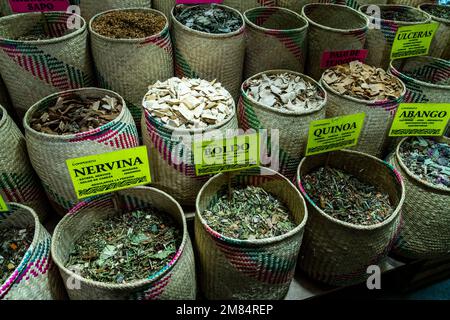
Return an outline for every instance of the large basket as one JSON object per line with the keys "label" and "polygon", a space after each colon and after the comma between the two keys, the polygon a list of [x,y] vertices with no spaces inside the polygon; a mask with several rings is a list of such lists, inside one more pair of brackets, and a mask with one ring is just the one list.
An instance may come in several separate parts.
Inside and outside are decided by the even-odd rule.
{"label": "large basket", "polygon": [[26,252],[20,264],[12,273],[8,280],[4,284],[0,283],[0,300],[58,300],[64,298],[65,294],[57,268],[52,259],[50,254],[51,236],[40,223],[37,215],[31,208],[15,203],[6,203],[11,211],[4,213],[0,213],[0,233],[4,228],[11,227],[16,227],[21,228],[34,227],[34,235],[32,243]]}
{"label": "large basket", "polygon": [[[304,242],[300,255],[300,266],[307,274],[316,280],[335,286],[341,286],[354,284],[365,281],[368,276],[367,268],[372,265],[377,265],[382,269],[382,262],[389,252],[398,236],[399,229],[401,225],[401,211],[405,197],[405,186],[399,173],[386,163],[374,157],[354,151],[343,150],[306,158],[301,163],[298,170],[298,185],[303,195],[307,198],[308,210],[310,216],[306,228]],[[331,217],[323,211],[311,200],[303,185],[303,177],[309,173],[325,165],[348,172],[364,182],[369,183],[388,193],[391,201],[395,206],[395,212],[384,222],[369,226],[363,226],[347,223]]]}
{"label": "large basket", "polygon": [[152,9],[134,8],[125,10],[121,9],[112,10],[101,13],[97,15],[90,21],[89,28],[91,35],[91,46],[94,60],[96,66],[97,76],[102,87],[108,89],[112,90],[122,95],[137,125],[139,126],[142,114],[141,101],[146,92],[149,83],[154,83],[159,80],[165,80],[172,77],[174,72],[173,67],[172,50],[172,46],[167,19],[163,30],[157,34],[146,38],[138,39],[119,39],[109,38],[102,35],[93,30],[93,22],[98,18],[107,13],[117,11],[148,12],[161,15],[161,13]]}
{"label": "large basket", "polygon": [[[78,284],[72,287],[67,286],[69,297],[73,300],[189,300],[196,299],[196,279],[193,250],[187,229],[186,222],[182,208],[172,197],[154,188],[138,187],[115,193],[113,196],[109,195],[93,198],[74,207],[60,222],[55,229],[51,251],[57,265],[66,284]],[[75,243],[95,222],[131,211],[148,208],[152,207],[169,215],[176,221],[183,232],[182,242],[173,260],[161,270],[152,275],[142,275],[142,280],[124,284],[115,284],[103,283],[87,279],[67,269],[66,264]]]}
{"label": "large basket", "polygon": [[[430,14],[432,21],[440,24],[433,39],[433,41],[430,47],[429,55],[435,57],[450,60],[450,19],[445,19],[438,17],[434,16]],[[418,5],[419,10],[426,12],[427,8],[438,7],[447,7],[449,6],[438,5],[430,3]]]}
{"label": "large basket", "polygon": [[[31,163],[39,176],[52,205],[59,214],[64,216],[78,201],[65,160],[86,156],[111,152],[138,146],[138,134],[136,126],[128,109],[123,99],[116,93],[108,90],[95,88],[84,88],[50,95],[32,106],[25,116],[24,123],[26,140]],[[123,110],[116,119],[96,129],[83,133],[72,135],[52,135],[35,131],[29,124],[34,113],[54,105],[59,97],[68,98],[79,96],[97,98],[102,98],[106,95],[117,98],[123,106]]]}
{"label": "large basket", "polygon": [[238,30],[234,32],[223,34],[211,34],[194,30],[185,26],[175,18],[175,11],[184,7],[180,5],[172,9],[172,35],[174,43],[175,53],[175,73],[177,77],[200,78],[211,81],[216,79],[219,82],[228,90],[235,100],[237,100],[241,83],[245,56],[245,40],[244,35],[245,23],[242,15],[236,10],[229,7],[218,5],[217,6],[233,11],[241,17],[242,21],[242,27]]}
{"label": "large basket", "polygon": [[[294,275],[299,251],[307,218],[307,213],[305,201],[292,183],[282,176],[267,168],[258,168],[230,174],[220,174],[212,178],[202,189],[197,198],[195,225],[195,233],[200,263],[200,282],[206,298],[216,300],[242,299],[247,300],[263,300],[283,299],[287,293]],[[258,240],[239,240],[226,237],[212,230],[207,224],[202,215],[212,201],[216,200],[218,193],[224,186],[228,186],[230,181],[232,186],[258,186],[271,193],[286,204],[296,223],[296,228],[284,235],[273,238]]]}
{"label": "large basket", "polygon": [[240,11],[242,13],[250,9],[260,7],[274,7],[276,4],[276,0],[223,0],[222,4],[233,8]]}
{"label": "large basket", "polygon": [[[407,191],[405,202],[403,208],[404,225],[399,238],[394,247],[394,252],[401,256],[412,259],[430,259],[444,257],[450,253],[450,212],[449,208],[450,200],[450,188],[436,186],[420,179],[411,172],[402,161],[400,154],[401,144],[410,138],[405,138],[397,147],[397,151],[388,158],[388,159],[401,174],[404,178]],[[450,144],[450,138],[441,137],[437,138],[439,142]]]}
{"label": "large basket", "polygon": [[246,52],[244,78],[246,79],[260,72],[277,69],[285,69],[299,72],[303,72],[307,52],[306,43],[307,38],[308,22],[298,14],[290,10],[276,7],[274,8],[257,8],[248,10],[244,14],[246,25]]}
{"label": "large basket", "polygon": [[[39,13],[32,13],[18,14],[6,17],[0,18],[0,71],[7,87],[14,107],[21,118],[30,107],[38,101],[48,95],[60,91],[79,88],[93,85],[94,78],[91,68],[91,59],[89,54],[87,25],[81,17],[81,28],[74,31],[68,30],[67,23],[71,15],[63,12],[50,12],[45,14]],[[47,22],[49,33],[56,37],[48,40],[26,41],[12,40],[12,38],[34,31],[43,31],[45,27],[43,16]]]}
{"label": "large basket", "polygon": [[42,221],[46,218],[49,207],[45,194],[31,165],[28,157],[25,138],[20,130],[9,116],[4,108],[0,105],[0,196],[7,201],[11,202],[20,203],[33,208]]}
{"label": "large basket", "polygon": [[[325,107],[327,103],[327,94],[319,84],[311,78],[302,74],[286,70],[271,70],[256,75],[244,82],[241,89],[241,98],[239,102],[238,110],[239,126],[245,130],[252,129],[257,131],[261,129],[268,130],[268,135],[270,140],[269,145],[273,147],[279,147],[279,161],[280,167],[278,171],[289,179],[294,178],[298,165],[305,154],[309,132],[310,122],[326,118]],[[323,105],[317,110],[306,112],[285,111],[263,105],[250,98],[246,93],[248,82],[255,78],[259,77],[263,74],[278,74],[287,72],[301,77],[307,81],[317,85],[324,98]],[[279,142],[272,140],[271,130],[279,130]],[[272,159],[277,155],[272,154]]]}
{"label": "large basket", "polygon": [[81,11],[81,15],[89,22],[90,19],[97,14],[108,10],[115,9],[139,7],[146,8],[152,8],[152,0],[97,0],[71,0],[71,3],[79,6]]}

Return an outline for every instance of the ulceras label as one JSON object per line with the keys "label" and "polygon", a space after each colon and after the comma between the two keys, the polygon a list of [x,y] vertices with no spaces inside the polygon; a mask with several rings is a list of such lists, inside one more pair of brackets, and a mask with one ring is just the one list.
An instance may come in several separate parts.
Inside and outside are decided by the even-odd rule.
{"label": "ulceras label", "polygon": [[72,159],[66,161],[77,197],[81,199],[97,195],[109,193],[119,190],[150,183],[151,179],[149,164],[147,152],[147,148],[144,146],[136,148],[122,150],[114,152]]}
{"label": "ulceras label", "polygon": [[0,212],[7,212],[9,211],[8,206],[7,206],[5,201],[4,200],[0,194]]}
{"label": "ulceras label", "polygon": [[424,55],[428,54],[430,45],[433,38],[438,27],[438,23],[431,23],[427,24],[422,24],[409,26],[405,26],[398,28],[392,47],[391,55],[391,59],[405,58],[408,57]]}
{"label": "ulceras label", "polygon": [[390,136],[442,136],[450,119],[450,103],[420,103],[410,104],[406,103],[400,105],[398,109],[391,128]]}
{"label": "ulceras label", "polygon": [[203,140],[195,141],[193,145],[195,167],[197,176],[208,175],[223,172],[233,171],[256,167],[260,165],[260,155],[259,138],[258,134],[252,134],[248,135],[242,135],[227,139],[210,140],[208,141]]}
{"label": "ulceras label", "polygon": [[325,119],[312,122],[310,126],[307,150],[305,156],[309,156],[355,146],[358,142],[360,134],[364,124],[365,114],[363,113],[351,115],[328,119]]}
{"label": "ulceras label", "polygon": [[11,9],[14,13],[39,12],[52,11],[66,11],[70,5],[69,0],[9,0],[9,2]]}
{"label": "ulceras label", "polygon": [[354,50],[332,51],[326,51],[322,54],[321,63],[321,69],[327,69],[337,65],[344,64],[357,60],[364,63],[368,55],[368,50],[364,49],[362,50]]}

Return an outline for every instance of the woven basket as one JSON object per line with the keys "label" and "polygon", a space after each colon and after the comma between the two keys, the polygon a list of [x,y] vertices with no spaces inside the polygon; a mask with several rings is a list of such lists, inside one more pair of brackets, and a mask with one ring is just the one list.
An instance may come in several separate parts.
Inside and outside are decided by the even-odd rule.
{"label": "woven basket", "polygon": [[[335,286],[343,286],[363,282],[368,277],[367,268],[372,265],[380,265],[389,252],[397,237],[401,223],[401,211],[405,196],[405,186],[399,173],[386,163],[374,157],[358,152],[344,150],[305,158],[301,163],[298,170],[298,186],[307,200],[310,217],[306,227],[304,242],[300,255],[300,266],[307,274],[316,280]],[[306,192],[302,182],[304,176],[318,168],[325,166],[327,163],[331,167],[345,171],[389,194],[391,202],[395,204],[395,212],[385,221],[376,225],[364,226],[347,223],[331,217],[316,206]]]}
{"label": "woven basket", "polygon": [[[280,168],[278,171],[289,179],[295,178],[295,174],[298,166],[305,153],[308,138],[310,122],[318,120],[325,119],[325,107],[327,103],[327,94],[319,84],[309,77],[302,74],[284,70],[273,70],[258,74],[244,82],[241,89],[241,98],[239,102],[238,110],[239,126],[245,130],[252,129],[258,130],[263,129],[268,129],[270,134],[270,129],[279,130],[279,141],[278,145],[280,151],[279,156]],[[247,95],[246,91],[249,81],[259,77],[263,74],[269,75],[283,73],[287,72],[301,77],[307,81],[317,85],[324,99],[323,104],[319,110],[307,112],[298,112],[281,110],[263,105],[258,103]],[[277,145],[276,140],[272,144]]]}
{"label": "woven basket", "polygon": [[[132,117],[123,100],[118,94],[108,90],[95,88],[84,88],[51,95],[43,99],[30,108],[25,117],[24,122],[27,146],[32,165],[39,176],[52,205],[59,214],[64,215],[79,201],[74,190],[71,178],[65,160],[91,155],[106,153],[138,146],[138,133]],[[56,100],[60,97],[67,99],[79,96],[97,98],[102,98],[106,95],[117,98],[124,107],[122,111],[116,119],[96,129],[83,133],[72,135],[52,135],[38,132],[31,128],[29,124],[33,114],[38,111],[49,107],[55,104]]]}
{"label": "woven basket", "polygon": [[[207,299],[218,300],[233,300],[237,299],[250,300],[266,300],[283,299],[287,293],[294,275],[307,217],[306,203],[294,186],[284,177],[269,169],[263,168],[257,168],[230,174],[220,174],[212,178],[202,189],[197,198],[195,225],[195,233],[200,263],[200,281],[203,292]],[[202,216],[204,210],[208,208],[211,202],[216,200],[219,191],[231,181],[232,186],[246,186],[250,185],[261,187],[272,194],[285,203],[293,217],[297,227],[285,235],[273,238],[257,240],[239,240],[226,237],[212,230]]]}
{"label": "woven basket", "polygon": [[[147,146],[150,162],[150,167],[152,175],[152,185],[168,193],[172,196],[183,206],[194,206],[196,197],[201,188],[208,180],[208,176],[196,176],[195,168],[192,149],[192,143],[195,136],[212,132],[218,130],[225,136],[228,130],[238,128],[235,107],[233,104],[232,113],[222,124],[211,126],[205,129],[177,129],[168,125],[163,124],[160,120],[153,117],[149,111],[145,109],[141,125],[142,129],[143,143]],[[183,139],[178,140],[175,135]]]}
{"label": "woven basket", "polygon": [[321,67],[321,59],[324,52],[329,51],[354,50],[363,49],[368,29],[368,19],[357,11],[349,7],[331,4],[308,4],[303,7],[302,14],[309,22],[308,39],[308,56],[306,64],[306,74],[317,80],[320,79],[324,70]]}
{"label": "woven basket", "polygon": [[68,34],[67,23],[70,14],[58,12],[44,13],[49,26],[50,34],[59,37],[48,40],[32,41],[21,41],[11,40],[11,37],[16,37],[37,30],[42,32],[43,26],[42,18],[44,15],[40,13],[33,13],[21,14],[0,18],[0,71],[10,94],[14,106],[21,119],[29,107],[44,97],[55,92],[89,86],[93,84],[93,75],[91,69],[91,61],[88,46],[88,34],[86,24],[83,18],[81,28]]}
{"label": "woven basket", "polygon": [[[389,67],[391,51],[392,51],[392,45],[399,27],[428,23],[430,22],[431,18],[428,14],[412,7],[401,5],[391,5],[379,5],[381,16],[383,16],[383,10],[394,10],[399,12],[404,11],[408,11],[417,16],[417,22],[408,22],[371,18],[375,24],[380,24],[381,29],[374,28],[369,30],[366,43],[366,49],[368,49],[368,56],[366,60],[367,64],[379,67],[385,70]],[[371,16],[367,12],[368,4],[360,7],[361,12],[369,17]]]}
{"label": "woven basket", "polygon": [[[405,102],[410,103],[448,103],[450,100],[450,61],[424,56],[395,60],[391,61],[389,72],[402,80],[406,86]],[[434,83],[428,83],[417,79],[409,75],[403,74],[406,72],[426,79]],[[450,123],[447,129],[447,134],[450,134]]]}
{"label": "woven basket", "polygon": [[243,23],[241,28],[235,32],[223,34],[211,34],[194,30],[185,26],[175,18],[175,11],[183,8],[183,5],[178,5],[172,11],[172,35],[174,43],[175,53],[175,73],[177,77],[200,78],[210,81],[216,79],[229,91],[236,101],[239,96],[239,89],[242,82],[242,78],[245,55],[245,39],[244,35],[245,23],[243,17],[237,10],[221,5],[216,6],[233,11],[241,17]]}
{"label": "woven basket", "polygon": [[[75,283],[79,286],[75,289],[66,286],[70,299],[75,300],[192,300],[196,298],[196,278],[193,249],[191,244],[183,211],[179,204],[170,196],[154,188],[138,187],[115,193],[113,197],[109,195],[92,198],[74,207],[60,222],[55,229],[51,251],[57,265],[66,284]],[[67,269],[66,265],[71,251],[75,243],[95,222],[135,210],[144,209],[153,207],[164,212],[172,217],[183,230],[183,237],[182,242],[174,259],[163,269],[152,275],[142,275],[142,280],[132,282],[125,284],[112,284],[93,281],[82,277]]]}
{"label": "woven basket", "polygon": [[115,9],[139,7],[146,8],[152,8],[152,0],[99,0],[71,0],[72,4],[80,6],[81,11],[81,15],[89,22],[90,19],[97,14],[108,10]]}
{"label": "woven basket", "polygon": [[22,133],[13,121],[8,115],[4,108],[0,105],[0,196],[6,201],[20,203],[33,208],[42,221],[46,218],[49,207],[44,193],[37,177],[33,170],[28,158],[25,139]]}
{"label": "woven basket", "polygon": [[246,79],[260,72],[277,69],[285,69],[299,72],[303,72],[307,52],[306,46],[308,23],[305,19],[291,10],[275,7],[273,8],[257,8],[249,10],[244,13],[244,17],[246,24],[246,52],[244,76]]}
{"label": "woven basket", "polygon": [[[412,173],[404,164],[400,156],[400,146],[409,138],[404,138],[397,148],[396,154],[391,156],[389,160],[402,175],[404,177],[407,190],[406,198],[403,208],[404,225],[399,238],[395,245],[394,252],[399,255],[407,258],[416,259],[432,259],[442,257],[450,253],[450,213],[449,209],[450,199],[450,188],[436,186],[421,180]],[[437,139],[443,143],[450,143],[450,138],[441,137]]]}
{"label": "woven basket", "polygon": [[1,105],[10,112],[11,111],[9,107],[10,107],[10,102],[9,95],[2,78],[0,76],[0,105]]}
{"label": "woven basket", "polygon": [[222,4],[233,8],[240,11],[242,13],[250,9],[260,7],[272,7],[276,6],[276,0],[223,0]]}
{"label": "woven basket", "polygon": [[15,203],[6,203],[9,207],[10,211],[5,213],[0,213],[0,230],[2,233],[4,228],[12,227],[25,228],[32,226],[34,227],[34,235],[33,240],[18,267],[4,284],[0,283],[0,300],[58,300],[64,298],[65,294],[58,271],[50,255],[51,237],[44,227],[40,224],[39,219],[35,212],[31,208]]}
{"label": "woven basket", "polygon": [[[433,22],[439,23],[439,26],[437,30],[430,48],[429,55],[435,57],[450,60],[450,19],[445,19],[434,16],[430,14]],[[429,13],[427,11],[428,8],[437,7],[444,7],[448,8],[448,6],[438,5],[429,3],[427,4],[422,4],[418,6],[419,10]]]}
{"label": "woven basket", "polygon": [[[97,75],[102,87],[116,92],[123,96],[131,113],[138,127],[142,116],[141,104],[142,98],[148,90],[148,84],[173,77],[174,72],[173,68],[172,47],[169,31],[169,27],[167,21],[163,30],[159,33],[149,37],[141,39],[114,39],[103,36],[93,30],[93,22],[98,18],[107,13],[115,11],[124,11],[122,8],[101,13],[97,15],[90,21],[89,28],[91,35],[91,47],[96,67]],[[125,11],[140,12],[148,12],[161,15],[158,11],[151,9],[133,8]]]}
{"label": "woven basket", "polygon": [[411,7],[416,7],[421,4],[423,3],[432,2],[429,0],[388,0],[388,4],[404,5],[413,6]]}
{"label": "woven basket", "polygon": [[152,8],[153,8],[163,13],[168,19],[170,25],[171,23],[171,13],[172,9],[176,6],[176,0],[152,0]]}
{"label": "woven basket", "polygon": [[402,92],[400,97],[392,101],[386,100],[376,100],[370,101],[342,95],[332,88],[322,79],[321,84],[328,94],[328,101],[326,111],[327,118],[331,118],[361,113],[365,113],[364,126],[360,134],[359,140],[357,145],[351,149],[372,155],[379,158],[382,158],[389,142],[389,132],[397,109],[400,103],[404,101],[406,90],[405,85],[400,81],[402,88]]}

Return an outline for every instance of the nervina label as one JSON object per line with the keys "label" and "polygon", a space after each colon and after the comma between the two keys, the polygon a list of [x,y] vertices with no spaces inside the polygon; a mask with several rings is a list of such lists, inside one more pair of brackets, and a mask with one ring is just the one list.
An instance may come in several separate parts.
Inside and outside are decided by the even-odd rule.
{"label": "nervina label", "polygon": [[362,128],[364,124],[365,114],[363,113],[329,119],[325,119],[312,122],[310,126],[307,150],[306,151],[306,156],[310,156],[313,155],[351,147],[357,145]]}
{"label": "nervina label", "polygon": [[147,152],[147,148],[145,146],[136,148],[122,150],[114,152],[72,159],[67,160],[67,165],[77,197],[81,199],[97,195],[109,193],[119,190],[150,183],[151,179],[149,164]]}

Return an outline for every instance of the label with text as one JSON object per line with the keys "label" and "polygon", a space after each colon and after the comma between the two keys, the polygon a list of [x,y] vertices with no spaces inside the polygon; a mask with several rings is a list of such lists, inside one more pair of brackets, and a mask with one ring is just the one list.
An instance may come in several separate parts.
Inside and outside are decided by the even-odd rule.
{"label": "label with text", "polygon": [[421,24],[417,25],[405,26],[398,28],[392,47],[391,55],[391,59],[396,59],[424,55],[428,54],[431,43],[436,31],[438,27],[438,23],[430,23],[428,24]]}
{"label": "label with text", "polygon": [[0,212],[8,212],[9,210],[9,209],[5,201],[4,200],[0,194]]}
{"label": "label with text", "polygon": [[227,139],[209,140],[210,141],[202,140],[196,141],[193,145],[196,174],[198,176],[208,175],[223,172],[235,171],[249,168],[258,167],[260,163],[260,151],[259,138],[258,134],[251,134],[249,135],[242,135]]}
{"label": "label with text", "polygon": [[67,165],[78,199],[83,199],[89,197],[108,193],[133,187],[147,184],[151,182],[151,178],[147,150],[145,146],[128,149],[102,154],[83,157],[75,159],[70,159],[66,161]]}
{"label": "label with text", "polygon": [[56,11],[66,11],[70,5],[69,0],[9,0],[11,10],[15,13],[39,12]]}
{"label": "label with text", "polygon": [[355,146],[358,142],[360,134],[364,124],[365,114],[361,113],[362,114],[356,114],[334,118],[320,120],[312,122],[310,126],[306,156],[308,156],[338,150]]}
{"label": "label with text", "polygon": [[353,50],[333,51],[329,51],[323,52],[321,60],[321,69],[327,69],[338,65],[345,64],[357,60],[364,63],[368,55],[368,50],[364,49],[362,50]]}
{"label": "label with text", "polygon": [[450,103],[404,103],[399,106],[390,131],[390,136],[394,137],[405,136],[442,136],[450,120]]}
{"label": "label with text", "polygon": [[204,4],[219,3],[223,3],[223,0],[176,0],[176,4]]}

